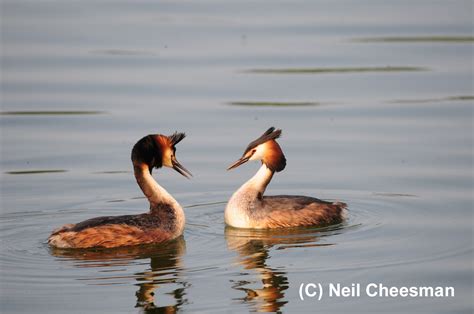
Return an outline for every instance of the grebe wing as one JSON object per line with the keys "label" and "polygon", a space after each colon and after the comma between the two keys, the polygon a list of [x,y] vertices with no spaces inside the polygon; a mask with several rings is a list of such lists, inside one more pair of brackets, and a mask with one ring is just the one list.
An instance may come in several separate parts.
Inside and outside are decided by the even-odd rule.
{"label": "grebe wing", "polygon": [[255,204],[255,213],[264,226],[272,228],[281,227],[312,226],[310,225],[326,225],[338,223],[342,222],[343,216],[342,211],[347,205],[343,203],[335,203],[326,201],[311,197],[303,196],[279,195],[277,196],[264,196],[261,201]]}

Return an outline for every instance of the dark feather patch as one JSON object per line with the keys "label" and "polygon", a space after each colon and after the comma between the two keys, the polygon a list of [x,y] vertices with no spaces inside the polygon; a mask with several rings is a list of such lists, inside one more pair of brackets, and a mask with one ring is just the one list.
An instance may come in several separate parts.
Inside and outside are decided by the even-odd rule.
{"label": "dark feather patch", "polygon": [[162,150],[160,146],[156,142],[155,137],[159,135],[147,135],[138,141],[134,146],[132,150],[131,159],[134,164],[139,163],[144,163],[150,167],[150,171],[153,168],[160,168],[162,165]]}
{"label": "dark feather patch", "polygon": [[278,143],[274,142],[274,146],[273,151],[269,153],[269,155],[264,157],[262,161],[270,170],[277,172],[279,172],[285,169],[286,165],[286,159],[281,149],[278,144]]}
{"label": "dark feather patch", "polygon": [[280,137],[281,135],[282,130],[280,129],[275,130],[275,127],[271,127],[257,139],[253,141],[249,144],[244,152],[244,155],[249,151],[261,144],[262,144],[270,140],[274,140]]}

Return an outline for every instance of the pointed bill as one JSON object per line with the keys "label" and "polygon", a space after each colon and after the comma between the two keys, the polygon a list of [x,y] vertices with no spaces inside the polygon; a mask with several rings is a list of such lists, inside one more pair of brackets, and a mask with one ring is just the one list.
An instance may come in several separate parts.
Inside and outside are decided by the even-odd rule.
{"label": "pointed bill", "polygon": [[185,167],[178,162],[176,158],[173,158],[172,161],[172,168],[179,173],[189,179],[192,175]]}
{"label": "pointed bill", "polygon": [[226,169],[229,170],[233,169],[239,166],[248,161],[250,157],[243,157],[241,158],[235,162],[230,166]]}

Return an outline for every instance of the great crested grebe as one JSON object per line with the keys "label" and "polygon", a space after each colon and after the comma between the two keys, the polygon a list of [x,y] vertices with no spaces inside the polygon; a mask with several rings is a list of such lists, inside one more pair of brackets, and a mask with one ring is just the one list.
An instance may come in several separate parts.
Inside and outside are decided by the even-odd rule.
{"label": "great crested grebe", "polygon": [[286,165],[286,159],[279,145],[275,140],[281,135],[281,130],[271,127],[261,136],[247,146],[242,157],[230,166],[227,170],[233,169],[250,160],[261,160],[262,166],[254,176],[240,187],[231,197],[225,209],[225,221],[227,225],[239,228],[251,228],[260,229],[305,226],[319,226],[335,224],[343,221],[346,204],[341,202],[330,202],[311,197],[289,195],[263,196],[264,191],[271,180],[274,173],[282,171]]}
{"label": "great crested grebe", "polygon": [[110,216],[93,218],[76,224],[67,224],[52,232],[47,242],[52,246],[59,248],[108,248],[141,244],[156,243],[167,241],[176,238],[182,234],[185,222],[185,217],[183,209],[171,195],[155,181],[152,175],[152,169],[164,166],[172,168],[188,179],[192,174],[178,162],[175,156],[175,145],[184,138],[185,134],[176,132],[170,136],[154,134],[143,137],[134,145],[131,155],[135,177],[138,184],[150,203],[150,212],[136,215]]}

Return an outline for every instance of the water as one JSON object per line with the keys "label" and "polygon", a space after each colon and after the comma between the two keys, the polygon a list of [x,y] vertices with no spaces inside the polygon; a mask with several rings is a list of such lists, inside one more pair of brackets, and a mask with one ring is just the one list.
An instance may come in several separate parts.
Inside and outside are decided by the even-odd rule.
{"label": "water", "polygon": [[[92,1],[68,2],[15,0],[1,3],[1,210],[0,289],[2,313],[54,313],[75,312],[132,313],[141,311],[238,312],[255,311],[310,312],[473,312],[473,48],[472,1],[275,1],[270,2],[238,1]],[[176,130],[187,132],[187,138],[178,146],[177,157],[195,176],[189,181],[166,168],[155,172],[155,177],[185,208],[187,223],[184,237],[166,245],[108,251],[63,252],[50,249],[45,242],[51,230],[61,225],[101,215],[116,215],[145,212],[148,204],[135,184],[129,159],[132,145],[142,136],[155,132],[169,134]],[[324,229],[311,228],[274,232],[241,231],[224,228],[223,213],[229,195],[259,167],[251,163],[229,173],[224,169],[240,156],[247,144],[272,125],[284,129],[280,142],[288,161],[287,169],[275,176],[266,193],[302,194],[348,202],[350,216],[344,224]],[[454,286],[455,298],[331,298],[299,300],[299,284],[308,282],[352,284],[382,283],[387,286]]]}

